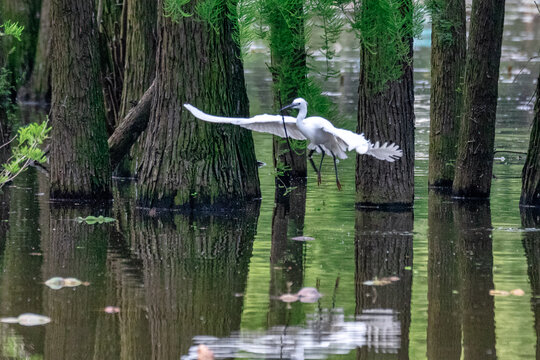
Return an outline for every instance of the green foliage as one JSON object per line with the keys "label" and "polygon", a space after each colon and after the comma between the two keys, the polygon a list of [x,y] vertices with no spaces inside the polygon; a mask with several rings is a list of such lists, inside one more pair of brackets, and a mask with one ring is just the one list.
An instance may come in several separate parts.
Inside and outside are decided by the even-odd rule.
{"label": "green foliage", "polygon": [[166,17],[170,17],[175,21],[179,21],[183,17],[187,17],[192,16],[183,10],[184,6],[188,4],[191,0],[164,0],[163,10]]}
{"label": "green foliage", "polygon": [[451,46],[454,42],[453,36],[454,28],[461,26],[447,17],[452,16],[452,14],[445,13],[445,1],[441,0],[426,0],[425,5],[426,10],[430,14],[434,28],[433,31],[437,31],[438,38],[440,42],[443,46]]}
{"label": "green foliage", "polygon": [[21,41],[21,36],[24,29],[24,26],[20,26],[17,22],[11,22],[10,20],[6,20],[1,26],[0,24],[0,36],[11,36],[15,38],[19,41]]}
{"label": "green foliage", "polygon": [[23,171],[33,162],[43,163],[47,160],[44,153],[39,147],[47,138],[51,128],[47,126],[48,122],[46,121],[40,124],[32,123],[24,127],[19,128],[16,138],[11,140],[16,142],[12,149],[12,155],[5,164],[1,165],[3,169],[0,173],[0,188],[13,179]]}

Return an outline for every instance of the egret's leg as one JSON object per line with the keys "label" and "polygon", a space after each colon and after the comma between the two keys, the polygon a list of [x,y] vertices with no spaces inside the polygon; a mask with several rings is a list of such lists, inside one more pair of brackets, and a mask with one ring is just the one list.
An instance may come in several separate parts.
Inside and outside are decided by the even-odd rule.
{"label": "egret's leg", "polygon": [[319,145],[319,149],[321,150],[321,159],[318,171],[318,185],[322,184],[321,183],[321,171],[324,158],[325,154],[325,151]]}
{"label": "egret's leg", "polygon": [[313,152],[314,154],[315,149],[313,149],[309,152],[308,157],[308,158],[315,172],[318,173],[318,170],[312,158]]}
{"label": "egret's leg", "polygon": [[334,162],[334,166],[336,178],[336,184],[339,191],[341,191],[342,187],[339,180],[338,176],[337,161],[336,157],[332,151],[331,153],[333,157]]}

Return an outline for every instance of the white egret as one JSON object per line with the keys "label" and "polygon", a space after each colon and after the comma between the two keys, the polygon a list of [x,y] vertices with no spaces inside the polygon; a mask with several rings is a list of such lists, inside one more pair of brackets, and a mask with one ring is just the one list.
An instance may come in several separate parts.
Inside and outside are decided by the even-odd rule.
{"label": "white egret", "polygon": [[[303,98],[297,98],[289,105],[284,107],[281,111],[291,108],[299,110],[297,117],[264,114],[248,118],[232,118],[209,115],[189,104],[183,104],[196,118],[207,122],[233,124],[254,131],[268,133],[282,137],[288,136],[294,139],[311,141],[307,147],[310,151],[308,157],[318,176],[318,184],[321,184],[321,168],[325,154],[333,156],[337,187],[341,191],[341,186],[338,176],[336,160],[347,158],[346,151],[354,150],[358,153],[372,156],[380,160],[393,162],[402,156],[402,150],[394,143],[385,143],[381,145],[378,141],[373,143],[365,138],[363,134],[358,134],[351,131],[334,127],[331,122],[321,117],[306,117],[308,104]],[[312,158],[314,151],[321,153],[321,158],[319,169],[316,168]],[[283,123],[286,127],[286,134]]]}

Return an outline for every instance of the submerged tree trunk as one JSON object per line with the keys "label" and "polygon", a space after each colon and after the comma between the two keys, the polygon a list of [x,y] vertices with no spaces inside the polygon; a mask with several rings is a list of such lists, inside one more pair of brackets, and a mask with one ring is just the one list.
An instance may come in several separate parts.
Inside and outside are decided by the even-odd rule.
{"label": "submerged tree trunk", "polygon": [[251,134],[246,130],[228,125],[211,124],[195,119],[182,105],[188,102],[209,113],[230,116],[248,116],[248,101],[245,88],[243,70],[239,49],[232,39],[234,23],[229,17],[229,7],[217,14],[219,21],[219,33],[195,15],[196,1],[185,6],[187,12],[194,15],[187,17],[181,17],[176,21],[163,14],[163,1],[158,4],[158,39],[156,82],[156,95],[153,102],[150,121],[143,140],[143,152],[138,176],[139,182],[138,201],[141,206],[167,208],[188,208],[229,205],[260,196],[257,167]]}
{"label": "submerged tree trunk", "polygon": [[461,197],[476,197],[485,198],[489,197],[492,177],[495,130],[495,122],[498,88],[498,80],[504,17],[504,0],[473,0],[471,14],[471,22],[469,34],[464,87],[464,102],[459,134],[458,154],[453,189],[454,195]]}
{"label": "submerged tree trunk", "polygon": [[[408,60],[402,64],[402,75],[398,80],[387,82],[381,90],[373,73],[374,64],[380,61],[378,53],[362,45],[360,56],[360,74],[358,116],[358,133],[364,133],[367,138],[373,141],[388,142],[393,142],[400,146],[404,155],[398,160],[392,163],[378,160],[371,156],[357,155],[356,184],[356,204],[361,207],[411,207],[413,203],[414,187],[414,106],[412,52],[412,36],[403,40],[409,45],[409,53]],[[412,1],[406,1],[405,11],[412,11]],[[362,6],[369,6],[369,2]]]}
{"label": "submerged tree trunk", "polygon": [[40,18],[39,31],[36,50],[34,65],[30,80],[29,89],[30,95],[33,100],[39,102],[44,102],[49,103],[51,99],[51,66],[50,62],[51,50],[51,29],[50,12],[51,0],[42,0],[42,4],[40,14]]}
{"label": "submerged tree trunk", "polygon": [[[271,70],[274,84],[274,107],[277,111],[282,106],[290,104],[299,94],[299,90],[305,87],[307,76],[307,56],[305,48],[304,17],[304,8],[302,0],[287,1],[287,5],[275,4],[268,9],[269,13],[266,15],[270,23]],[[285,185],[290,186],[290,177],[307,177],[306,142],[289,139],[289,143],[284,139],[274,136],[273,144],[274,166],[278,171],[278,176]]]}
{"label": "submerged tree trunk", "polygon": [[540,206],[540,74],[539,77],[536,89],[536,99],[534,111],[534,116],[530,138],[528,153],[522,173],[522,185],[520,205],[535,206]]}
{"label": "submerged tree trunk", "polygon": [[430,131],[429,148],[429,161],[428,184],[435,187],[451,187],[453,182],[456,157],[457,153],[457,141],[459,126],[459,119],[462,107],[462,93],[466,48],[465,0],[431,0],[432,28],[431,71]]}
{"label": "submerged tree trunk", "polygon": [[67,199],[107,199],[111,197],[110,189],[111,175],[105,125],[105,115],[100,78],[100,69],[96,23],[93,2],[74,2],[70,0],[52,0],[51,9],[52,43],[52,99],[51,110],[52,128],[50,162],[51,197]]}
{"label": "submerged tree trunk", "polygon": [[[125,62],[123,76],[123,86],[120,107],[120,118],[124,118],[137,103],[140,102],[144,92],[151,83],[155,76],[156,36],[157,8],[155,0],[131,0],[126,2],[127,10],[125,44]],[[135,175],[135,164],[138,160],[141,149],[140,142],[136,142],[130,154],[124,157],[124,161],[120,163],[117,170],[117,174],[126,176]]]}

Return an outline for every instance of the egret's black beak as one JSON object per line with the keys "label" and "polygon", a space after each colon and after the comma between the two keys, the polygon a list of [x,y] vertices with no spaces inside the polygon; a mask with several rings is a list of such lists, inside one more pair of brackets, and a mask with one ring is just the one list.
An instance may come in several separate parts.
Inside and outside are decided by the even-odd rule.
{"label": "egret's black beak", "polygon": [[291,105],[288,105],[280,109],[280,112],[284,112],[283,111],[293,107],[293,104],[289,104]]}

